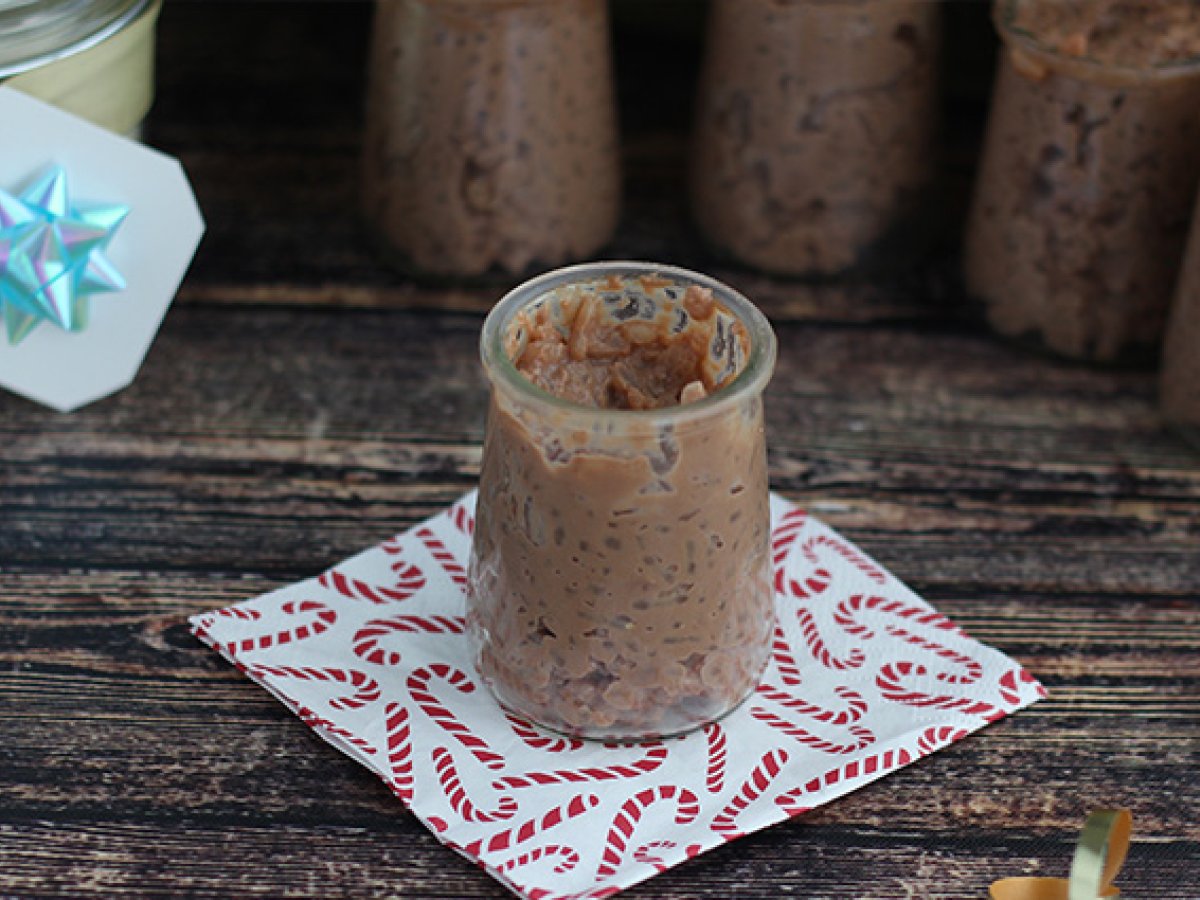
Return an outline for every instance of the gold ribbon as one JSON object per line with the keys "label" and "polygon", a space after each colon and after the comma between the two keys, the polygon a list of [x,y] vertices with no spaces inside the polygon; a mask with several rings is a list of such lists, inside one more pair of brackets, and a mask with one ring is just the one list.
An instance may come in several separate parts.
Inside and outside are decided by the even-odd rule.
{"label": "gold ribbon", "polygon": [[1119,896],[1120,892],[1112,883],[1126,858],[1132,831],[1132,817],[1128,809],[1102,809],[1092,813],[1086,821],[1075,851],[1068,879],[1044,877],[1018,877],[1001,879],[991,884],[990,900],[1095,900]]}

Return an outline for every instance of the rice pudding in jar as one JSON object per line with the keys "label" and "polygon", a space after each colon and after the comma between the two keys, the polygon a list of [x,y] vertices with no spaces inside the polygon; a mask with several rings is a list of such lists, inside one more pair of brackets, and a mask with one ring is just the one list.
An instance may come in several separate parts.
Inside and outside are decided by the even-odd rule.
{"label": "rice pudding in jar", "polygon": [[367,92],[362,201],[368,229],[388,260],[410,274],[441,281],[509,281],[527,271],[591,256],[612,237],[618,221],[621,189],[617,122],[607,0],[378,0],[373,27]]}
{"label": "rice pudding in jar", "polygon": [[1148,359],[1157,352],[1179,267],[1200,166],[1200,4],[1186,0],[1004,0],[995,6],[995,22],[1003,43],[983,151],[965,237],[964,272],[968,292],[982,303],[993,330],[1071,358],[1102,362]]}
{"label": "rice pudding in jar", "polygon": [[705,275],[647,263],[597,263],[552,272],[524,284],[499,301],[484,326],[480,350],[491,388],[469,580],[468,627],[480,672],[504,706],[539,724],[571,735],[603,739],[641,739],[681,733],[725,715],[753,691],[769,658],[775,611],[770,568],[768,488],[762,394],[774,366],[776,340],[765,317],[745,298]]}
{"label": "rice pudding in jar", "polygon": [[938,115],[937,63],[940,46],[940,4],[927,0],[712,0],[698,97],[689,186],[693,218],[708,243],[718,252],[763,271],[787,275],[824,276],[911,265],[921,255],[934,231],[930,205]]}

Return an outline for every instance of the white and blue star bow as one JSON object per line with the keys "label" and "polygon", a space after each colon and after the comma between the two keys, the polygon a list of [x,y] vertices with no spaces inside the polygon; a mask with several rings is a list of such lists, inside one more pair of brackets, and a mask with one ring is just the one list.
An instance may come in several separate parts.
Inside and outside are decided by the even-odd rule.
{"label": "white and blue star bow", "polygon": [[62,167],[54,166],[17,197],[0,188],[0,304],[10,345],[18,343],[43,321],[53,323],[68,331],[82,331],[87,325],[89,297],[93,294],[123,290],[126,282],[104,253],[116,231],[129,213],[129,207],[117,204],[71,203],[66,172]]}

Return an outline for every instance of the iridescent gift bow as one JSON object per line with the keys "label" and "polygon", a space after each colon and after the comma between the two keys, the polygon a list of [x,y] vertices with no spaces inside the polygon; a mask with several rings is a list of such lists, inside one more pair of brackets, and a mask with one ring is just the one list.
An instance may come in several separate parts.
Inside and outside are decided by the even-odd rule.
{"label": "iridescent gift bow", "polygon": [[126,286],[123,278],[104,253],[130,209],[120,204],[71,203],[66,172],[62,167],[53,166],[18,197],[0,189],[0,303],[10,344],[20,343],[41,322],[51,322],[68,331],[79,331],[86,327],[90,294],[121,290]]}
{"label": "iridescent gift bow", "polygon": [[1019,877],[1002,879],[992,884],[990,892],[991,900],[1094,900],[1118,896],[1120,892],[1112,883],[1125,860],[1132,829],[1132,817],[1127,809],[1104,809],[1093,812],[1087,819],[1074,855],[1069,879],[1038,877]]}

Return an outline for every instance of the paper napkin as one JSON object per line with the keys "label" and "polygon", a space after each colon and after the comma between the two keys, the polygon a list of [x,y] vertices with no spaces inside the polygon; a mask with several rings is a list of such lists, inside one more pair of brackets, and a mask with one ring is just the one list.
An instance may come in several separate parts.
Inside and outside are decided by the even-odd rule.
{"label": "paper napkin", "polygon": [[193,632],[272,693],[326,740],[377,774],[443,843],[479,864],[520,896],[542,900],[606,897],[724,842],[832,801],[1045,696],[1042,686],[1011,659],[969,637],[851,543],[780,496],[770,498],[778,623],[772,661],[756,694],[727,718],[684,737],[638,744],[600,744],[556,736],[505,713],[475,674],[464,629],[464,590],[475,497],[472,492],[445,512],[310,579],[228,608],[192,617]]}

